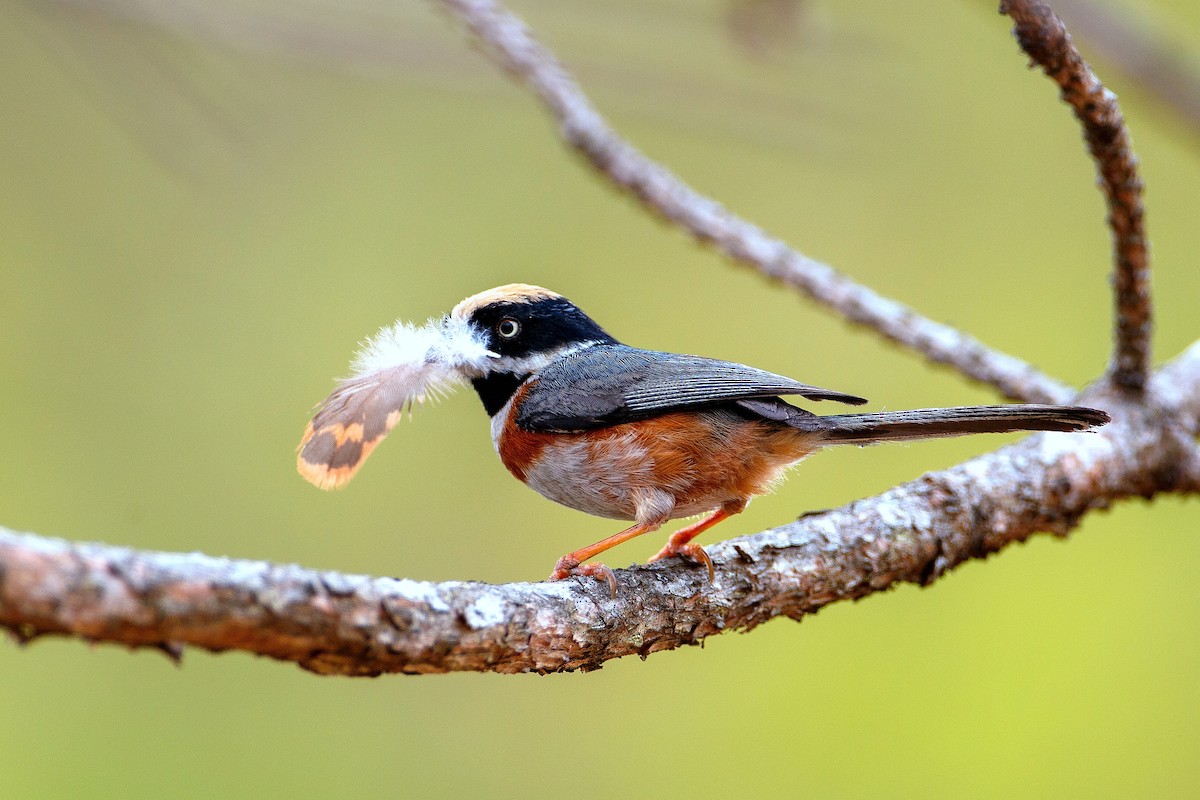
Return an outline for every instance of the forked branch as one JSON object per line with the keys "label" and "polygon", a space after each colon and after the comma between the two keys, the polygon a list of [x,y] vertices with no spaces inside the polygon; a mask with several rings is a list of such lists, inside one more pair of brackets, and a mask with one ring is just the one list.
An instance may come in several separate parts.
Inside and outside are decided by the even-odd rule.
{"label": "forked branch", "polygon": [[1032,402],[1066,402],[1074,390],[1037,371],[1028,363],[988,347],[967,334],[924,317],[904,305],[860,285],[826,265],[801,254],[698,192],[615,134],[553,54],[535,39],[520,19],[492,0],[440,0],[441,4],[468,26],[495,62],[528,86],[553,116],[565,141],[588,159],[613,184],[637,197],[647,208],[715,247],[731,258],[798,289],[845,317],[964,375],[998,389],[1007,398]]}
{"label": "forked branch", "polygon": [[[192,554],[151,553],[101,545],[75,544],[0,530],[0,623],[24,641],[49,633],[159,649],[177,658],[185,644],[216,651],[236,649],[297,663],[318,673],[362,676],[390,672],[423,673],[452,671],[547,672],[597,668],[609,659],[676,648],[728,630],[746,630],[780,615],[798,619],[838,600],[859,598],[901,582],[928,583],[967,559],[980,558],[1042,530],[1065,535],[1087,512],[1128,496],[1148,497],[1160,491],[1195,491],[1195,476],[1180,466],[1196,462],[1195,445],[1185,430],[1195,425],[1195,402],[1177,403],[1168,416],[1116,393],[1085,398],[1113,412],[1114,422],[1094,434],[1038,434],[1012,446],[833,511],[805,517],[790,525],[710,546],[717,579],[709,585],[704,570],[675,560],[618,571],[619,594],[611,599],[607,586],[592,580],[532,584],[430,583],[347,575]],[[1187,399],[1200,395],[1200,350],[1198,346],[1172,367],[1172,391]]]}
{"label": "forked branch", "polygon": [[[237,649],[290,661],[324,674],[363,675],[471,670],[546,672],[600,667],[607,659],[689,645],[726,630],[748,629],[780,615],[797,618],[837,601],[862,597],[902,582],[928,583],[963,561],[987,555],[1042,530],[1064,535],[1087,513],[1123,498],[1200,491],[1200,342],[1147,381],[1149,313],[1144,244],[1139,258],[1140,188],[1127,147],[1104,138],[1125,136],[1118,114],[1108,127],[1084,124],[1107,182],[1118,245],[1118,354],[1114,380],[1080,399],[1110,412],[1115,420],[1096,434],[1036,434],[1014,445],[855,503],[783,527],[711,546],[717,580],[677,560],[620,571],[618,597],[594,581],[531,584],[427,583],[320,572],[287,566],[65,542],[0,530],[0,625],[24,642],[50,633],[159,649],[177,659],[185,644],[217,651]],[[647,206],[746,263],[803,289],[848,317],[1022,400],[1066,400],[1070,390],[1014,360],[873,293],[783,245],[695,192],[614,135],[565,73],[514,17],[486,0],[442,0],[492,48],[501,62],[531,85],[559,120],[566,138],[617,184],[638,195]],[[1043,5],[1013,1],[1005,6],[1023,28],[1040,19],[1025,46],[1063,61],[1064,92],[1102,104],[1107,94],[1076,71],[1065,34]],[[1085,99],[1079,115],[1089,120],[1094,111]]]}
{"label": "forked branch", "polygon": [[1074,46],[1061,20],[1040,0],[1002,0],[1000,10],[1014,20],[1014,34],[1023,50],[1060,86],[1062,99],[1070,105],[1083,128],[1084,138],[1097,167],[1100,185],[1106,198],[1114,252],[1115,340],[1111,379],[1121,387],[1141,392],[1149,375],[1151,359],[1151,303],[1148,249],[1143,220],[1142,185],[1128,132],[1115,95],[1106,89]]}

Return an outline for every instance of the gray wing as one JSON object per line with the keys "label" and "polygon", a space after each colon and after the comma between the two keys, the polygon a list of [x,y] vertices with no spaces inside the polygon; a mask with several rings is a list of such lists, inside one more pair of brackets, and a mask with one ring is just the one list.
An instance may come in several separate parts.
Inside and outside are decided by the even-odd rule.
{"label": "gray wing", "polygon": [[646,418],[673,411],[747,399],[797,395],[813,400],[832,400],[857,406],[866,402],[864,398],[804,384],[779,375],[740,364],[694,356],[643,350],[622,345],[595,345],[565,356],[551,364],[532,382],[518,410],[516,421],[521,428],[534,431],[578,431]]}

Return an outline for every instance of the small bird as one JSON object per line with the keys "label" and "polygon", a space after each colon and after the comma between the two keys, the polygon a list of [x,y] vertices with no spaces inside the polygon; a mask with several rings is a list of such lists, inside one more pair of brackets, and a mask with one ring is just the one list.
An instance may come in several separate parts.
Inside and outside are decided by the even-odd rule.
{"label": "small bird", "polygon": [[652,562],[678,555],[714,570],[709,557],[694,537],[745,508],[753,497],[771,491],[790,467],[822,447],[1023,430],[1080,432],[1108,422],[1105,411],[1073,406],[1013,404],[819,416],[781,400],[782,395],[861,406],[862,397],[817,387],[738,363],[636,348],[620,343],[565,297],[540,287],[513,283],[467,297],[446,316],[419,327],[400,321],[373,337],[355,358],[351,373],[318,408],[299,443],[297,465],[302,476],[324,490],[344,486],[407,409],[458,384],[471,383],[490,417],[493,444],[503,464],[517,478],[547,498],[582,512],[634,523],[610,537],[559,558],[549,579],[589,576],[617,586],[611,568],[588,560],[616,545],[683,517],[704,516],[672,534]]}

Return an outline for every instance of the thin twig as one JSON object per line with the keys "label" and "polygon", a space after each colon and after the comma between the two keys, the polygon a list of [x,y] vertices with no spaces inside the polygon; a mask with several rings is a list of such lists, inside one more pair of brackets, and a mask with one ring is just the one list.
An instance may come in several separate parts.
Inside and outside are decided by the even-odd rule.
{"label": "thin twig", "polygon": [[1040,531],[1069,532],[1085,514],[1121,498],[1198,491],[1194,440],[1186,428],[1200,411],[1200,348],[1197,344],[1158,375],[1147,401],[1113,390],[1086,398],[1113,411],[1114,422],[1094,434],[1038,434],[1011,446],[832,511],[806,516],[790,525],[710,546],[717,579],[710,585],[703,570],[675,560],[617,571],[620,592],[612,599],[606,586],[591,580],[530,584],[434,583],[366,577],[192,554],[152,553],[102,545],[78,544],[0,530],[0,624],[24,642],[49,633],[157,649],[177,659],[185,644],[216,651],[235,649],[293,662],[318,673],[360,676],[390,672],[423,673],[455,671],[548,672],[597,668],[609,659],[672,649],[729,630],[746,630],[779,616],[799,618],[833,602],[863,597],[901,582],[929,583],[965,560],[985,556]]}
{"label": "thin twig", "polygon": [[999,10],[1013,18],[1015,36],[1022,49],[1060,86],[1062,99],[1071,106],[1083,127],[1084,138],[1097,167],[1100,184],[1106,198],[1114,251],[1115,341],[1111,378],[1116,385],[1141,392],[1149,374],[1151,359],[1151,302],[1148,246],[1143,225],[1142,186],[1129,135],[1115,95],[1106,89],[1075,48],[1063,24],[1046,3],[1036,0],[1002,0]]}
{"label": "thin twig", "polygon": [[527,85],[539,98],[558,123],[562,137],[617,186],[633,194],[650,209],[735,260],[798,289],[857,324],[867,327],[971,378],[995,387],[1007,398],[1035,402],[1064,402],[1074,394],[1072,389],[1043,374],[1024,361],[995,350],[949,326],[929,320],[909,308],[856,283],[826,265],[805,256],[696,191],[618,136],[598,113],[570,75],[515,15],[491,0],[439,0],[477,36],[493,60]]}
{"label": "thin twig", "polygon": [[1077,35],[1099,59],[1134,81],[1183,122],[1193,136],[1200,140],[1200,71],[1193,44],[1182,41],[1175,32],[1165,28],[1163,24],[1153,24],[1144,5],[1128,2],[1113,5],[1095,0],[1055,0],[1056,11],[1068,21]]}

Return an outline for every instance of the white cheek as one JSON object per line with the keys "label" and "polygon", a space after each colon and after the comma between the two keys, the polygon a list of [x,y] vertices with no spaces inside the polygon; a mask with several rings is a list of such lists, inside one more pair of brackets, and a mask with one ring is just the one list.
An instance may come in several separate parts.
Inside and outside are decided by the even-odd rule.
{"label": "white cheek", "polygon": [[520,357],[504,356],[492,359],[487,365],[489,371],[494,372],[518,374],[535,374],[556,361],[570,354],[598,343],[592,340],[564,345],[556,350],[528,354]]}

